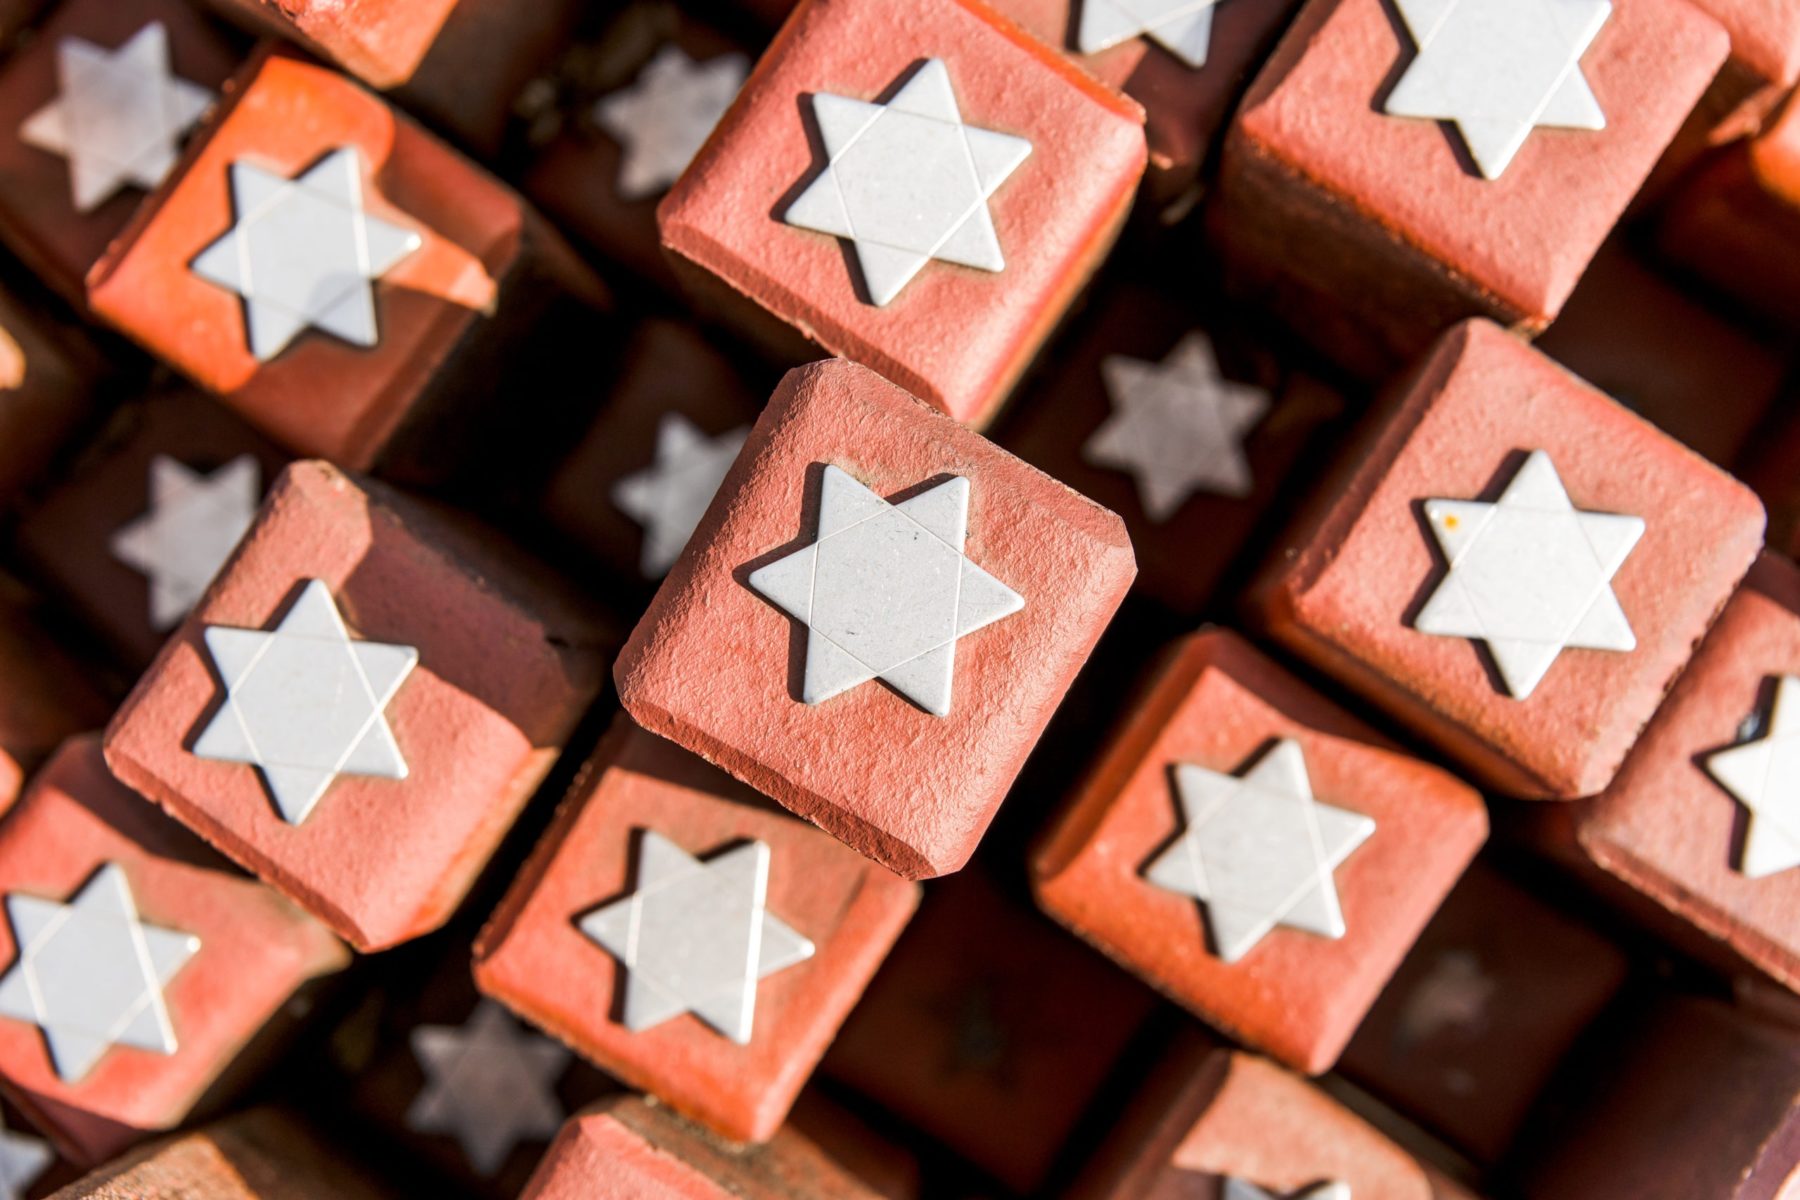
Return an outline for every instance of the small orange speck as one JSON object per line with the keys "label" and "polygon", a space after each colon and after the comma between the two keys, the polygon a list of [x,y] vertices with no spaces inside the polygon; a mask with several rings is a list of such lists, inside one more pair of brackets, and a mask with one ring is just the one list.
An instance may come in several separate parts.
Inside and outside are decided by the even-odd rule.
{"label": "small orange speck", "polygon": [[1458,518],[1454,515],[1446,515],[1441,519],[1446,529],[1455,529],[1459,524]]}

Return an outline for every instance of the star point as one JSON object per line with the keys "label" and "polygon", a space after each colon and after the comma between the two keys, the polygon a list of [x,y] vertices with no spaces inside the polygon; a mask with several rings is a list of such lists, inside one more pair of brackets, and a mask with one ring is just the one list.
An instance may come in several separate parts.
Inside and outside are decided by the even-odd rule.
{"label": "star point", "polygon": [[5,906],[18,956],[0,979],[0,1015],[38,1025],[57,1076],[70,1083],[85,1077],[114,1045],[166,1054],[176,1052],[177,1040],[164,997],[164,987],[199,950],[201,941],[191,934],[144,923],[139,916],[123,867],[109,861],[100,867],[71,899],[55,902],[15,891],[5,894]]}
{"label": "star point", "polygon": [[838,467],[827,465],[822,476],[816,541],[754,571],[747,586],[808,627],[802,701],[817,705],[869,680],[880,679],[927,712],[942,717],[950,711],[957,640],[1024,608],[1025,599],[964,555],[970,484],[956,475],[897,504],[884,500]]}
{"label": "star point", "polygon": [[634,892],[589,911],[577,922],[581,932],[621,962],[625,975],[621,1020],[635,1033],[688,1012],[735,1043],[748,1045],[752,1037],[758,981],[814,956],[814,944],[766,908],[772,853],[767,843],[753,840],[741,843],[702,861],[653,830],[641,830]]}
{"label": "star point", "polygon": [[870,301],[884,307],[933,259],[994,272],[1006,265],[987,201],[1032,152],[1029,140],[964,123],[945,62],[936,58],[927,60],[887,103],[871,103],[822,91],[811,96],[813,113],[828,157],[828,163],[782,215],[788,225],[851,240]]}
{"label": "star point", "polygon": [[696,528],[747,437],[749,427],[738,427],[711,439],[679,413],[666,412],[659,422],[655,460],[650,466],[620,479],[612,490],[613,503],[645,529],[639,569],[646,578],[656,579],[666,575]]}
{"label": "star point", "polygon": [[27,117],[19,128],[22,142],[68,159],[72,202],[79,213],[90,213],[128,185],[154,190],[173,168],[181,140],[215,100],[212,92],[172,74],[167,29],[160,21],[150,21],[116,50],[109,50],[77,37],[66,37],[57,44],[58,97]]}
{"label": "star point", "polygon": [[1535,127],[1603,130],[1606,118],[1581,69],[1580,61],[1611,15],[1611,0],[1393,0],[1418,49],[1415,57],[1386,100],[1388,115],[1454,122],[1483,177],[1494,180],[1503,174]]}
{"label": "star point", "polygon": [[624,153],[617,179],[617,192],[627,201],[642,200],[669,189],[690,164],[739,91],[750,67],[745,55],[727,52],[700,64],[672,42],[661,47],[631,84],[599,100],[593,108],[595,122],[622,146]]}
{"label": "star point", "polygon": [[1348,1184],[1338,1181],[1320,1183],[1284,1197],[1240,1178],[1227,1176],[1225,1180],[1221,1200],[1353,1200],[1351,1189]]}
{"label": "star point", "polygon": [[410,1045],[427,1081],[407,1110],[404,1123],[415,1132],[453,1136],[476,1171],[487,1178],[497,1173],[519,1143],[547,1140],[555,1135],[566,1115],[554,1089],[571,1060],[571,1053],[558,1043],[522,1028],[497,1002],[483,998],[464,1025],[422,1025],[410,1031]]}
{"label": "star point", "polygon": [[1241,775],[1226,775],[1186,762],[1174,767],[1175,790],[1185,823],[1180,836],[1141,868],[1144,878],[1153,885],[1201,901],[1218,958],[1228,963],[1239,961],[1279,924],[1336,940],[1347,932],[1332,872],[1375,831],[1375,822],[1365,815],[1323,803],[1314,798],[1299,743],[1283,738]]}
{"label": "star point", "polygon": [[1076,38],[1082,54],[1095,54],[1140,36],[1150,39],[1188,66],[1197,69],[1205,65],[1210,46],[1213,8],[1223,0],[1081,0],[1081,17]]}
{"label": "star point", "polygon": [[1748,810],[1749,817],[1738,867],[1744,876],[1756,880],[1800,865],[1800,676],[1785,675],[1778,677],[1765,728],[1757,738],[1706,754],[1703,765],[1710,776]]}
{"label": "star point", "polygon": [[11,1132],[0,1123],[0,1200],[24,1200],[31,1187],[55,1159],[55,1154],[43,1140]]}
{"label": "star point", "polygon": [[363,197],[366,168],[360,149],[340,146],[292,180],[241,158],[229,167],[235,223],[195,258],[189,268],[199,277],[238,294],[243,300],[248,347],[259,363],[272,360],[307,328],[317,328],[361,348],[379,343],[374,284],[424,243],[418,231],[368,214]]}
{"label": "star point", "polygon": [[405,779],[408,769],[385,715],[385,708],[419,660],[415,647],[351,639],[326,584],[310,579],[276,627],[269,631],[207,625],[203,640],[226,692],[222,705],[194,742],[192,753],[201,758],[256,766],[282,819],[296,825],[304,821],[339,774]]}
{"label": "star point", "polygon": [[1220,373],[1210,341],[1198,331],[1185,337],[1160,364],[1114,354],[1102,362],[1101,373],[1114,410],[1082,447],[1083,457],[1094,464],[1131,472],[1147,517],[1158,523],[1169,520],[1196,491],[1237,499],[1249,496],[1255,483],[1243,443],[1271,407],[1272,397],[1262,389],[1225,379]]}
{"label": "star point", "polygon": [[1415,619],[1414,628],[1426,634],[1468,638],[1485,643],[1509,695],[1522,700],[1530,695],[1564,649],[1575,648],[1626,652],[1636,648],[1635,636],[1610,583],[1647,528],[1641,517],[1575,510],[1547,452],[1531,451],[1496,502],[1431,499],[1423,504],[1427,522],[1449,568]]}
{"label": "star point", "polygon": [[256,512],[260,490],[260,466],[253,455],[244,454],[206,475],[169,456],[160,454],[153,457],[149,469],[150,509],[114,533],[108,545],[115,558],[150,578],[149,619],[152,629],[167,630],[179,623],[200,597],[249,526]]}

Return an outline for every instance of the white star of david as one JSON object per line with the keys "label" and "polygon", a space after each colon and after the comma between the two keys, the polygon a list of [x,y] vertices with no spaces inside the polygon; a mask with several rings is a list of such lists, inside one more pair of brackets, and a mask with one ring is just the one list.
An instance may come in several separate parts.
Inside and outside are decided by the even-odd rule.
{"label": "white star of david", "polygon": [[1083,53],[1093,54],[1140,36],[1148,37],[1193,69],[1204,67],[1209,49],[1213,9],[1222,0],[1082,0],[1077,44]]}
{"label": "white star of david", "polygon": [[738,92],[748,72],[749,63],[743,54],[727,53],[698,64],[675,44],[663,45],[630,86],[599,100],[592,111],[596,122],[623,147],[624,153],[617,180],[617,190],[624,200],[640,200],[668,189],[689,165]]}
{"label": "white star of david", "polygon": [[748,1044],[752,1035],[757,981],[813,956],[815,945],[765,908],[772,851],[765,843],[752,840],[702,862],[652,830],[641,831],[635,892],[588,913],[578,921],[581,931],[621,962],[627,971],[622,1018],[628,1030],[641,1031],[688,1012],[736,1043]]}
{"label": "white star of david", "polygon": [[986,201],[1031,152],[1031,143],[1023,138],[967,125],[962,120],[946,64],[932,58],[884,105],[824,92],[812,95],[813,111],[829,162],[787,210],[783,219],[790,225],[852,240],[869,298],[878,306],[887,305],[932,258],[994,272],[1006,265]]}
{"label": "white star of david", "polygon": [[339,147],[295,179],[289,179],[242,160],[231,163],[230,176],[236,224],[199,254],[190,266],[195,275],[243,296],[248,346],[258,362],[276,358],[306,327],[318,328],[360,347],[376,346],[378,333],[373,283],[423,244],[419,232],[367,214],[363,200],[365,166],[360,149]]}
{"label": "white star of david", "polygon": [[1202,901],[1217,956],[1227,963],[1237,962],[1279,924],[1337,940],[1346,932],[1332,871],[1375,831],[1375,822],[1368,816],[1319,802],[1314,797],[1299,744],[1284,738],[1239,778],[1185,762],[1174,765],[1175,788],[1186,826],[1180,836],[1143,867],[1143,877],[1153,885]]}
{"label": "white star of david", "polygon": [[1751,813],[1738,870],[1753,880],[1800,865],[1800,676],[1780,676],[1763,734],[1757,739],[1706,755],[1705,770]]}
{"label": "white star of david", "polygon": [[326,584],[310,579],[274,631],[206,626],[204,642],[226,690],[221,707],[194,743],[193,753],[201,758],[256,765],[281,816],[291,825],[303,822],[338,774],[404,779],[408,769],[384,714],[384,708],[419,661],[414,647],[351,640]]}
{"label": "white star of david", "polygon": [[1271,398],[1265,390],[1222,378],[1209,341],[1202,333],[1186,336],[1160,365],[1116,354],[1102,361],[1101,371],[1114,411],[1083,446],[1082,455],[1093,464],[1129,471],[1134,477],[1146,515],[1158,523],[1172,517],[1196,490],[1232,498],[1246,498],[1254,487],[1244,439],[1271,407]]}
{"label": "white star of david", "polygon": [[964,556],[970,488],[967,479],[955,476],[899,504],[890,504],[838,468],[827,466],[823,472],[816,542],[752,572],[747,585],[808,627],[802,701],[817,704],[871,679],[881,679],[928,712],[942,717],[950,711],[956,640],[1023,608],[1024,599]]}
{"label": "white star of david", "polygon": [[679,413],[668,412],[660,419],[653,465],[620,479],[611,491],[614,504],[645,528],[640,565],[645,578],[660,578],[667,573],[696,528],[748,435],[748,427],[739,427],[711,439]]}
{"label": "white star of david", "polygon": [[1580,68],[1580,60],[1610,16],[1611,0],[1393,0],[1418,46],[1417,55],[1385,102],[1388,115],[1454,121],[1481,173],[1488,179],[1499,179],[1535,127],[1604,130],[1606,117]]}
{"label": "white star of david", "polygon": [[554,1041],[523,1029],[498,1003],[484,998],[464,1025],[422,1025],[410,1031],[410,1044],[428,1080],[405,1114],[405,1125],[417,1133],[453,1135],[476,1171],[485,1177],[497,1173],[520,1142],[549,1140],[557,1132],[566,1114],[553,1089],[572,1058],[569,1051]]}
{"label": "white star of david", "polygon": [[109,544],[114,557],[150,578],[150,626],[165,631],[179,623],[200,597],[253,520],[260,492],[260,467],[254,456],[243,454],[206,476],[169,456],[157,454],[149,465],[151,509],[114,533]]}
{"label": "white star of david", "polygon": [[[1221,1200],[1284,1200],[1280,1196],[1247,1181],[1233,1177],[1225,1177]],[[1352,1200],[1351,1188],[1347,1183],[1333,1181],[1316,1185],[1292,1194],[1287,1200]]]}
{"label": "white star of david", "polygon": [[174,166],[181,138],[200,118],[214,98],[210,91],[172,75],[167,30],[161,22],[152,20],[112,52],[78,37],[65,37],[57,45],[58,98],[31,114],[20,126],[21,141],[68,159],[72,200],[77,212],[90,213],[128,184],[151,190],[160,184]]}
{"label": "white star of david", "polygon": [[1424,506],[1429,526],[1450,568],[1413,623],[1426,634],[1472,638],[1484,641],[1511,696],[1527,698],[1564,648],[1628,651],[1636,647],[1635,637],[1610,582],[1643,534],[1646,522],[1635,516],[1576,511],[1548,454],[1533,450],[1496,502],[1428,499]]}
{"label": "white star of david", "polygon": [[141,922],[122,866],[107,862],[67,902],[57,902],[15,892],[5,895],[5,905],[18,953],[13,964],[0,979],[0,1016],[31,1022],[41,1029],[56,1074],[66,1082],[83,1078],[113,1046],[126,1046],[170,1055],[178,1046],[162,989],[201,947],[198,937]]}

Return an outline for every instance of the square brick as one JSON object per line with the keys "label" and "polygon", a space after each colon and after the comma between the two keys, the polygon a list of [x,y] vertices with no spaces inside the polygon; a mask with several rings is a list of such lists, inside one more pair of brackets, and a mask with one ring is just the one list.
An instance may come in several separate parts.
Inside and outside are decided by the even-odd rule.
{"label": "square brick", "polygon": [[1604,132],[1536,128],[1499,179],[1487,180],[1471,166],[1459,134],[1439,122],[1386,115],[1383,105],[1404,67],[1415,61],[1414,43],[1386,0],[1310,0],[1251,89],[1227,138],[1213,225],[1241,287],[1282,309],[1297,330],[1355,370],[1374,377],[1406,362],[1457,319],[1482,315],[1531,333],[1554,320],[1587,264],[1714,77],[1729,48],[1723,29],[1682,0],[1620,0],[1579,65],[1608,121]]}
{"label": "square brick", "polygon": [[[1499,791],[1529,798],[1573,798],[1601,791],[1761,546],[1764,518],[1760,504],[1744,486],[1490,323],[1470,322],[1453,329],[1385,407],[1370,437],[1346,463],[1348,475],[1323,491],[1313,516],[1282,542],[1250,605],[1274,637],[1435,743],[1478,780]],[[1496,501],[1535,450],[1547,455],[1575,511],[1633,516],[1645,529],[1608,583],[1636,640],[1633,650],[1563,649],[1523,700],[1493,671],[1486,644],[1467,637],[1431,635],[1413,624],[1447,572],[1423,506],[1428,500]],[[1522,594],[1535,603],[1558,576],[1535,557],[1519,565],[1539,568]]]}
{"label": "square brick", "polygon": [[[16,547],[35,575],[53,588],[135,674],[145,668],[167,638],[169,626],[158,619],[151,600],[152,588],[194,579],[192,548],[210,532],[228,525],[220,514],[238,513],[237,500],[253,495],[251,509],[289,459],[220,404],[183,386],[161,390],[117,411],[70,473],[22,517],[15,531]],[[160,570],[145,573],[115,550],[115,540],[147,519],[160,523],[166,515],[172,522],[159,548],[167,553]],[[173,500],[158,501],[159,480],[172,480],[185,471],[188,483]],[[238,478],[248,482],[245,491],[235,490]]]}
{"label": "square brick", "polygon": [[[701,525],[614,665],[614,677],[624,705],[643,726],[685,745],[902,875],[917,878],[953,872],[966,862],[1048,720],[1126,591],[1136,570],[1121,519],[911,398],[867,369],[835,360],[790,372],[765,409]],[[873,609],[821,605],[815,618],[838,638],[905,633],[906,647],[854,641],[894,679],[899,653],[967,620],[959,592],[944,592],[945,570],[979,581],[971,566],[1023,598],[1023,607],[951,641],[949,712],[941,717],[886,686],[862,684],[817,703],[803,703],[805,660],[842,665],[829,646],[809,650],[806,632],[747,582],[753,572],[816,543],[825,482],[834,480],[841,503],[877,506],[947,487],[939,496],[968,498],[962,565],[940,555],[918,570],[876,566],[864,577]],[[851,562],[867,541],[841,542]],[[911,518],[885,517],[876,531]]]}
{"label": "square brick", "polygon": [[142,923],[198,938],[198,949],[162,984],[174,1046],[170,1053],[111,1043],[86,1072],[66,1079],[52,1062],[44,1034],[30,1021],[0,1017],[0,1086],[72,1159],[93,1164],[150,1133],[175,1128],[304,983],[347,965],[349,952],[321,925],[262,884],[243,876],[108,775],[97,736],[72,739],[50,761],[0,827],[0,890],[8,900],[9,925],[0,939],[0,960],[18,969],[18,897],[63,904],[108,882],[101,872],[118,870]]}
{"label": "square brick", "polygon": [[[220,397],[251,425],[298,455],[323,457],[353,471],[378,467],[391,476],[437,484],[522,442],[523,429],[572,403],[531,398],[560,394],[569,348],[593,337],[599,286],[554,232],[514,193],[378,98],[328,68],[276,51],[247,65],[175,174],[150,198],[89,278],[89,301],[95,313]],[[419,243],[371,285],[377,341],[369,349],[312,327],[260,363],[247,340],[246,304],[236,291],[195,274],[190,264],[235,229],[233,166],[244,162],[288,181],[335,161],[338,152],[353,152],[365,215],[416,235]],[[333,250],[339,226],[322,223],[315,234],[321,254]],[[279,221],[257,236],[284,237]],[[499,391],[525,405],[492,402]],[[259,300],[264,313],[287,311]]]}
{"label": "square brick", "polygon": [[[834,353],[863,363],[958,419],[977,426],[987,422],[1109,247],[1131,203],[1145,163],[1141,109],[974,0],[922,0],[899,7],[888,0],[808,0],[783,27],[707,145],[658,211],[664,245],[719,279],[725,290]],[[1030,153],[985,200],[1005,266],[996,272],[931,261],[885,307],[871,304],[855,249],[846,240],[787,224],[782,217],[824,167],[813,102],[822,93],[885,104],[931,60],[943,61],[963,122],[1031,142]]]}
{"label": "square brick", "polygon": [[[0,70],[0,237],[38,276],[78,306],[86,305],[84,278],[111,241],[122,231],[145,196],[128,174],[92,207],[78,207],[72,188],[70,155],[45,148],[29,137],[28,123],[52,103],[68,103],[59,74],[59,57],[72,38],[111,57],[152,23],[160,25],[166,38],[169,72],[176,79],[216,95],[244,56],[248,43],[183,0],[63,0],[29,43]],[[96,136],[90,127],[86,133],[65,131],[63,135],[90,145]]]}
{"label": "square brick", "polygon": [[[302,462],[283,472],[233,558],[121,707],[107,733],[107,761],[122,778],[364,950],[381,949],[439,927],[459,903],[600,687],[604,649],[589,616],[532,568],[455,518],[377,485],[360,483],[322,463]],[[293,612],[309,580],[322,583],[355,640],[416,648],[418,659],[381,712],[405,763],[404,779],[346,773],[331,778],[315,808],[296,825],[283,819],[261,769],[239,762],[200,758],[192,750],[225,702],[217,666],[202,637],[208,626],[268,631]],[[276,730],[265,719],[251,736],[274,739]],[[300,708],[293,721],[318,720],[315,710]],[[269,750],[279,766],[292,751]]]}
{"label": "square brick", "polygon": [[[628,1085],[651,1092],[679,1111],[734,1141],[765,1141],[774,1135],[803,1084],[917,904],[918,889],[764,801],[701,760],[621,719],[586,769],[534,856],[476,944],[476,984]],[[666,980],[652,966],[625,966],[579,924],[593,911],[648,888],[646,840],[652,835],[705,862],[755,841],[766,847],[766,912],[812,942],[813,953],[754,982],[748,1039],[740,1043],[689,1008],[634,1031],[625,1022],[628,1000]],[[696,925],[714,911],[703,906],[684,917],[683,928]]]}
{"label": "square brick", "polygon": [[1754,879],[1743,870],[1749,824],[1780,819],[1755,817],[1707,765],[1715,754],[1769,736],[1771,714],[1781,676],[1800,675],[1800,567],[1770,553],[1760,559],[1679,678],[1609,788],[1594,800],[1551,815],[1557,841],[1589,872],[1641,894],[1646,903],[1631,904],[1665,934],[1729,965],[1750,964],[1800,991],[1800,872],[1786,869]]}
{"label": "square brick", "polygon": [[[1486,837],[1486,812],[1478,794],[1448,773],[1405,755],[1385,739],[1293,678],[1230,632],[1207,631],[1180,642],[1109,744],[1088,780],[1032,856],[1033,886],[1045,911],[1172,998],[1241,1041],[1313,1075],[1331,1067],[1398,964]],[[1184,818],[1175,773],[1191,765],[1225,776],[1243,776],[1279,744],[1297,747],[1316,802],[1373,820],[1373,831],[1330,871],[1346,932],[1339,940],[1277,924],[1241,954],[1222,940],[1214,918],[1196,898],[1152,883],[1143,872],[1179,835],[1198,832]],[[1247,908],[1257,902],[1238,892],[1219,902]],[[1226,841],[1200,853],[1212,864],[1210,854],[1250,843]],[[1225,881],[1229,857],[1206,872]],[[1260,794],[1252,802],[1271,812],[1274,801]]]}

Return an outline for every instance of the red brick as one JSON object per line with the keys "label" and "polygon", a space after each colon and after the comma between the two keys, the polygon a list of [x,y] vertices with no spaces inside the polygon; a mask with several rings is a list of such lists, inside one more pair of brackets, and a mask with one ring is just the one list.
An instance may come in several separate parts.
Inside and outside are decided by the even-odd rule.
{"label": "red brick", "polygon": [[[1279,545],[1251,606],[1273,636],[1431,740],[1482,783],[1511,795],[1565,799],[1594,794],[1607,786],[1639,732],[1761,546],[1764,516],[1754,494],[1705,461],[1491,324],[1471,321],[1452,330],[1384,408],[1372,438],[1347,460],[1348,481],[1321,493],[1319,510]],[[1526,700],[1514,699],[1492,680],[1473,640],[1429,635],[1412,628],[1406,616],[1442,576],[1436,546],[1414,510],[1426,498],[1481,498],[1508,478],[1507,456],[1533,450],[1548,452],[1577,510],[1640,515],[1647,530],[1610,583],[1635,633],[1637,648],[1628,652],[1565,650]]]}
{"label": "red brick", "polygon": [[[702,761],[621,718],[584,773],[546,837],[477,943],[476,984],[610,1073],[734,1141],[765,1141],[774,1134],[810,1073],[916,906],[919,890],[774,807]],[[741,1046],[687,1013],[634,1033],[616,1018],[624,972],[614,957],[579,930],[577,920],[602,904],[633,892],[633,844],[642,829],[656,832],[699,859],[746,839],[760,840],[772,851],[766,909],[816,945],[815,955],[758,982],[752,1040]]]}
{"label": "red brick", "polygon": [[[900,7],[885,0],[808,0],[783,27],[706,147],[658,210],[664,245],[718,279],[737,305],[761,309],[746,319],[781,323],[833,353],[862,362],[950,415],[978,427],[988,421],[1109,247],[1135,193],[1146,156],[1139,108],[974,0],[920,0]],[[841,239],[789,226],[779,219],[791,197],[820,170],[804,96],[821,91],[863,98],[885,95],[921,58],[946,61],[964,121],[1031,140],[1031,154],[988,201],[1007,265],[993,273],[933,261],[885,308],[866,303]]]}
{"label": "red brick", "polygon": [[[164,994],[178,1045],[172,1054],[114,1046],[82,1079],[61,1080],[50,1063],[40,1029],[21,1020],[0,1020],[0,1087],[72,1159],[90,1164],[108,1158],[149,1133],[175,1128],[303,984],[347,965],[349,953],[327,930],[271,890],[239,874],[180,827],[154,810],[108,775],[95,736],[68,741],[34,781],[0,828],[0,891],[66,902],[107,863],[122,867],[142,921],[197,936],[201,947],[165,986]],[[17,955],[10,925],[0,939],[0,953],[9,964]]]}
{"label": "red brick", "polygon": [[[900,874],[917,878],[953,872],[966,862],[1041,732],[1130,584],[1136,568],[1120,519],[921,404],[862,367],[837,360],[790,372],[771,399],[706,517],[614,665],[621,702],[641,724],[696,751]],[[959,641],[952,708],[947,717],[933,715],[873,682],[813,706],[799,702],[789,684],[791,648],[806,644],[788,617],[741,582],[746,564],[816,538],[808,511],[822,464],[835,465],[884,498],[947,474],[970,483],[967,557],[1025,598],[1024,608]]]}
{"label": "red brick", "polygon": [[[256,522],[207,595],[154,662],[107,730],[107,760],[119,776],[365,950],[379,949],[430,931],[447,920],[551,763],[601,683],[601,638],[585,612],[526,565],[465,524],[378,485],[359,483],[322,463],[295,464],[276,482]],[[305,580],[320,579],[331,591],[353,638],[416,646],[420,660],[385,710],[410,771],[404,780],[340,775],[302,825],[282,819],[255,767],[198,758],[187,749],[219,702],[220,688],[201,636],[206,625],[270,629]]]}

